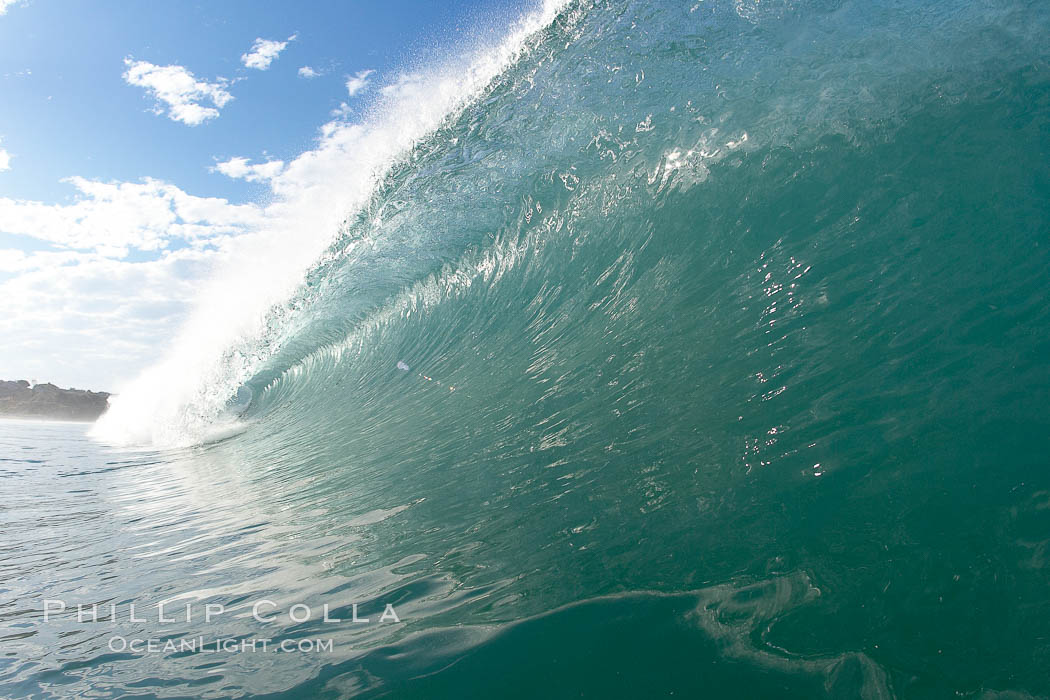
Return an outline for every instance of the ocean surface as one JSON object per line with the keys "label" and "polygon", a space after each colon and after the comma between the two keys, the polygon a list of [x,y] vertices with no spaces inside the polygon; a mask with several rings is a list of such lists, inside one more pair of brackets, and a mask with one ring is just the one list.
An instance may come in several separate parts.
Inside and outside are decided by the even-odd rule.
{"label": "ocean surface", "polygon": [[[123,390],[99,425],[0,421],[0,698],[460,698],[471,697],[1024,698],[1050,695],[1050,4],[1042,0],[705,0],[548,3],[501,40],[470,48],[460,92],[400,112],[380,110],[358,133],[364,144],[391,133],[410,135],[373,157],[372,178],[315,251],[294,237],[283,245],[311,261],[290,289],[232,341],[192,321],[160,368]],[[266,289],[267,277],[246,262],[229,289]],[[412,121],[429,104],[437,117]]]}

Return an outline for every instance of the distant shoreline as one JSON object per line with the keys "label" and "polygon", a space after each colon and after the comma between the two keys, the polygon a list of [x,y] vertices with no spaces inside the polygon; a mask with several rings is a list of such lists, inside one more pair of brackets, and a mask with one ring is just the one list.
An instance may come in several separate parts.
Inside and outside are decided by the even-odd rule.
{"label": "distant shoreline", "polygon": [[64,389],[50,383],[32,384],[26,380],[0,381],[0,418],[78,422],[92,422],[98,419],[108,408],[109,393],[71,388]]}

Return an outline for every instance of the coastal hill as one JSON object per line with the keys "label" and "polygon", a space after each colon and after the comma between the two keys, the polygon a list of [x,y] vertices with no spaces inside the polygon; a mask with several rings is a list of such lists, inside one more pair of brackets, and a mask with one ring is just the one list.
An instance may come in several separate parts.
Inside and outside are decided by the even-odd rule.
{"label": "coastal hill", "polygon": [[26,380],[12,381],[0,380],[0,417],[42,418],[46,419],[80,421],[95,421],[108,407],[109,393],[74,389],[63,389],[49,383],[32,385]]}

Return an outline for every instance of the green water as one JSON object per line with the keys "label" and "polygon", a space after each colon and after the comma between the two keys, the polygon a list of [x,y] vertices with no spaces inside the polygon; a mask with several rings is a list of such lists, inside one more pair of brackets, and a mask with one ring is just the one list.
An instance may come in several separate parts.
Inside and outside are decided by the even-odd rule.
{"label": "green water", "polygon": [[[260,364],[240,433],[182,450],[117,451],[62,425],[2,423],[0,694],[12,697],[1020,697],[1050,695],[1050,417],[1050,277],[1050,6],[1034,2],[880,2],[573,3],[479,99],[418,145],[348,223],[288,308],[275,312],[275,350]],[[163,600],[223,603],[230,613],[211,623],[42,621],[44,599],[148,605]],[[106,644],[116,634],[158,637],[332,638],[330,653],[114,653]],[[397,623],[256,622],[249,610],[260,599],[378,615],[392,603]]]}

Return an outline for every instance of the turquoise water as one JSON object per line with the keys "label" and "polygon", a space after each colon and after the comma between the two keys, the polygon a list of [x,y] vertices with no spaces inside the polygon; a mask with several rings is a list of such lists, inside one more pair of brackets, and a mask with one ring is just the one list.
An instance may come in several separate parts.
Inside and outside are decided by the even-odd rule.
{"label": "turquoise water", "polygon": [[[1050,695],[1050,421],[1045,404],[1050,392],[1050,6],[1037,2],[704,2],[571,3],[486,90],[398,161],[361,211],[354,211],[296,295],[272,314],[270,334],[238,402],[239,423],[220,437],[177,449],[109,447],[72,424],[0,422],[0,695],[7,697],[903,697],[1022,697]],[[333,641],[327,651],[113,651],[114,639]],[[77,604],[118,605],[116,620],[77,621]],[[161,623],[154,608],[162,600],[194,617]],[[276,618],[257,622],[251,608],[272,601]],[[63,600],[69,608],[44,620],[45,600]],[[311,606],[310,620],[290,619],[295,604]],[[224,605],[224,614],[204,622],[207,604]],[[398,620],[378,620],[390,604]]]}

